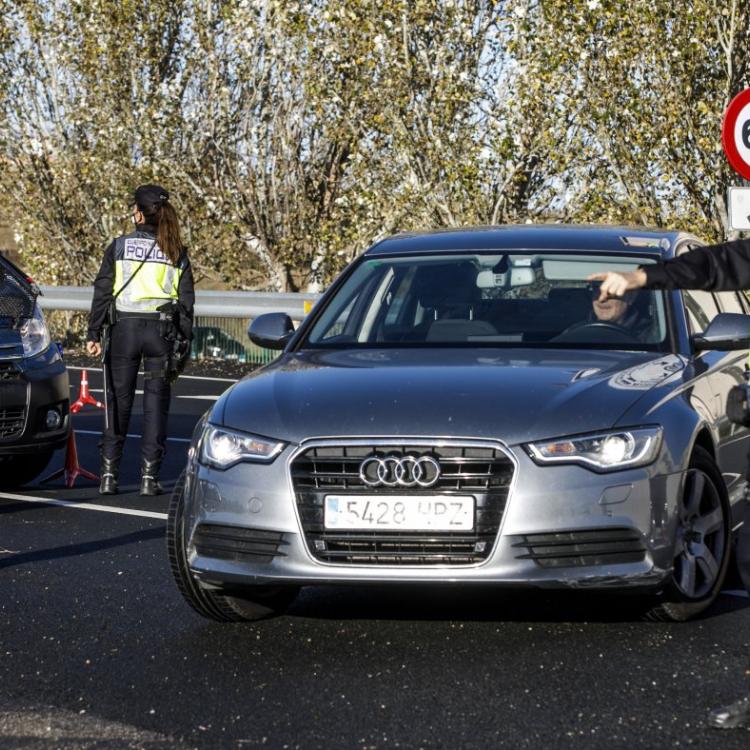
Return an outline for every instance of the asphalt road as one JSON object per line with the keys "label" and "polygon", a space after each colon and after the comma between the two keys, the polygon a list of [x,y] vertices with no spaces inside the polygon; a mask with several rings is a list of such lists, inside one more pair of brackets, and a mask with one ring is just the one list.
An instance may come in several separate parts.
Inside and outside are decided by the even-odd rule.
{"label": "asphalt road", "polygon": [[[128,440],[120,496],[100,499],[93,483],[84,480],[68,491],[60,482],[27,487],[15,497],[0,493],[0,748],[305,748],[656,748],[679,747],[748,748],[750,732],[709,730],[703,722],[710,708],[744,694],[750,687],[750,599],[727,592],[703,618],[686,624],[642,623],[631,600],[470,589],[306,588],[287,615],[255,625],[219,625],[198,617],[180,598],[168,568],[163,537],[167,498],[138,498],[138,439]],[[164,480],[172,486],[181,468],[193,424],[230,382],[182,378],[173,398]],[[96,471],[100,413],[88,406],[74,421],[81,464]],[[42,505],[38,499],[80,501],[82,507]],[[140,402],[137,398],[131,433],[140,435]],[[62,454],[55,455],[47,471],[62,466]],[[101,375],[89,372],[92,388],[98,389]],[[70,370],[75,397],[80,371]]]}

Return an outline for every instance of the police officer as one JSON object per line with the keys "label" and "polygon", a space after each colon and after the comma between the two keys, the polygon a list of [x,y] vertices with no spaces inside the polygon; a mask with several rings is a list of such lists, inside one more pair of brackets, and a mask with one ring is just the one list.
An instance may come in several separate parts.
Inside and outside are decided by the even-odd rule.
{"label": "police officer", "polygon": [[[135,189],[132,206],[135,231],[117,238],[106,249],[94,286],[94,296],[88,322],[87,353],[100,357],[104,346],[107,411],[101,449],[101,474],[100,495],[116,494],[118,490],[119,467],[135,394],[137,374],[143,358],[144,370],[143,427],[140,495],[150,496],[160,494],[159,473],[165,450],[167,418],[170,400],[170,383],[183,364],[192,334],[194,296],[192,272],[186,249],[182,244],[177,214],[169,201],[169,193],[159,185],[146,184]],[[181,341],[180,362],[175,362],[175,341]]]}
{"label": "police officer", "polygon": [[[677,258],[643,266],[634,272],[624,273],[603,273],[591,275],[590,280],[601,280],[600,299],[605,300],[612,297],[619,297],[629,291],[641,288],[664,289],[699,289],[709,291],[736,291],[750,289],[750,240],[738,240],[710,246],[698,247]],[[709,724],[717,728],[750,727],[750,694],[726,706],[713,710],[709,716]],[[743,582],[750,592],[750,484],[746,492],[744,520],[737,543],[737,558]],[[750,483],[750,461],[749,460],[747,478]]]}

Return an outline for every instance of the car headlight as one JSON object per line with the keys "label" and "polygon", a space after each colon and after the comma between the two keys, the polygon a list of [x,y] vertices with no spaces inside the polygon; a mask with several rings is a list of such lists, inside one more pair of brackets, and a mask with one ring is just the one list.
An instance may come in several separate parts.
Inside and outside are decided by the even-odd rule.
{"label": "car headlight", "polygon": [[50,335],[41,308],[36,303],[33,316],[25,321],[21,326],[19,330],[21,337],[24,354],[25,357],[32,357],[42,353],[48,348],[51,342]]}
{"label": "car headlight", "polygon": [[207,424],[200,441],[200,449],[199,458],[200,462],[218,469],[224,470],[240,462],[248,461],[253,462],[271,462],[283,450],[285,443],[268,439],[260,436],[236,431],[225,428]]}
{"label": "car headlight", "polygon": [[555,440],[528,444],[526,448],[533,459],[537,464],[575,463],[600,472],[612,471],[645,465],[653,461],[659,453],[662,441],[662,427],[655,426],[568,437]]}

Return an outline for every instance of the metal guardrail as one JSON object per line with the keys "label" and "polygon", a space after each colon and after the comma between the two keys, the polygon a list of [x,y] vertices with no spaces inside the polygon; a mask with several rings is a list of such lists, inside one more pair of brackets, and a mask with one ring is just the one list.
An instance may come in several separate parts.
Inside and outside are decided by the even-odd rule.
{"label": "metal guardrail", "polygon": [[[285,312],[294,320],[302,320],[320,296],[316,294],[196,290],[195,316],[203,316],[252,319],[267,312]],[[42,294],[38,301],[42,309],[89,312],[93,295],[93,287],[51,286],[40,286]]]}
{"label": "metal guardrail", "polygon": [[[250,321],[262,314],[272,312],[282,312],[287,314],[295,321],[300,321],[305,317],[320,296],[316,294],[243,292],[196,290],[192,349],[191,356],[195,359],[212,358],[259,364],[266,364],[274,359],[280,352],[261,348],[247,339],[247,328]],[[40,306],[48,311],[88,313],[93,297],[93,287],[51,286],[41,286],[42,295],[38,299]]]}

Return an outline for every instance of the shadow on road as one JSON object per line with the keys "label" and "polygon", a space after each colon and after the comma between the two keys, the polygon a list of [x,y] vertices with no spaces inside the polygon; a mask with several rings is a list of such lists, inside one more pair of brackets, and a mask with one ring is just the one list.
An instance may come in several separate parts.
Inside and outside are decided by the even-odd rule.
{"label": "shadow on road", "polygon": [[11,514],[24,512],[30,510],[37,509],[35,510],[49,509],[50,506],[39,503],[15,502],[10,502],[0,499],[0,515],[5,514]]}
{"label": "shadow on road", "polygon": [[[287,613],[288,617],[346,621],[361,620],[496,622],[586,623],[624,623],[641,621],[644,613],[654,601],[645,596],[571,591],[510,590],[501,588],[463,585],[459,588],[410,586],[390,587],[313,587],[304,589]],[[699,619],[707,619],[750,607],[750,599],[721,596]]]}
{"label": "shadow on road", "polygon": [[30,563],[78,556],[135,543],[164,537],[165,527],[156,527],[117,536],[111,538],[21,553],[17,553],[0,558],[0,570],[14,566]]}

